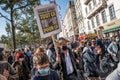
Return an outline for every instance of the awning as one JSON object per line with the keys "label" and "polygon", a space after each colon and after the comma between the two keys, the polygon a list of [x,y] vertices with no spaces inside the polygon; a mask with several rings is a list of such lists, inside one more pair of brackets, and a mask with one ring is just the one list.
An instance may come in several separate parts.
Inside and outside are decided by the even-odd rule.
{"label": "awning", "polygon": [[91,36],[91,38],[98,37],[98,35],[96,34],[86,34],[85,36],[86,38],[90,38]]}
{"label": "awning", "polygon": [[104,35],[106,33],[108,33],[120,30],[120,26],[119,26],[105,30],[103,30]]}
{"label": "awning", "polygon": [[78,39],[80,40],[84,40],[85,39],[85,35],[81,35],[83,36],[79,36]]}

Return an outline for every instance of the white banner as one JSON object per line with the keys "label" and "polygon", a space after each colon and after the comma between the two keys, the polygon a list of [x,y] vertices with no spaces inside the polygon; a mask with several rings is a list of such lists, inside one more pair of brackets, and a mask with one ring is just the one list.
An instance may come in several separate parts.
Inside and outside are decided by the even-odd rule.
{"label": "white banner", "polygon": [[45,38],[51,36],[51,35],[59,33],[61,31],[59,18],[56,5],[53,3],[50,4],[38,6],[35,8],[34,7],[34,11],[36,18],[40,33],[41,37],[41,38]]}

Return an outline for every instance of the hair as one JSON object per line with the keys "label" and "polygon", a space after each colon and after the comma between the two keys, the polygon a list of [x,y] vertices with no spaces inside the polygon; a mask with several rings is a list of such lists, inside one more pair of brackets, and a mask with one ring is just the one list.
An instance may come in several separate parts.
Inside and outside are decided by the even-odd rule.
{"label": "hair", "polygon": [[34,63],[40,65],[42,65],[50,62],[49,61],[47,54],[46,54],[42,52],[39,53],[34,55],[33,60]]}
{"label": "hair", "polygon": [[37,48],[34,54],[42,53],[46,53],[45,52],[44,48],[40,47],[38,48]]}
{"label": "hair", "polygon": [[112,39],[111,37],[112,41],[115,41],[115,38],[117,37],[113,36],[112,35]]}
{"label": "hair", "polygon": [[22,50],[23,51],[24,51],[23,47]]}
{"label": "hair", "polygon": [[23,55],[20,51],[19,53],[17,53],[15,57],[15,61],[18,61],[20,57],[21,58],[24,58],[24,53]]}

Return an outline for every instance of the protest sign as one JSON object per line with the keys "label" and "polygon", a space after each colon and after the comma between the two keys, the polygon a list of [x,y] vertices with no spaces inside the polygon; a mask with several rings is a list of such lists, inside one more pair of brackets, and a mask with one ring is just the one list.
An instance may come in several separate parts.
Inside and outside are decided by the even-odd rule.
{"label": "protest sign", "polygon": [[41,38],[45,38],[58,33],[61,31],[60,26],[59,18],[56,5],[54,3],[50,3],[50,4],[38,6],[35,8],[34,7],[34,11],[36,18],[40,33],[41,37]]}

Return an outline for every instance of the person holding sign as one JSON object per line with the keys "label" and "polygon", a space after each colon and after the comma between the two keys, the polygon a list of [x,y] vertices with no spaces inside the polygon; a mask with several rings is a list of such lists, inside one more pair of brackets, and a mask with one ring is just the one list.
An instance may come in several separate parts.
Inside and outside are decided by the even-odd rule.
{"label": "person holding sign", "polygon": [[77,78],[79,77],[76,76],[78,76],[76,64],[75,60],[76,60],[71,50],[71,48],[70,50],[67,46],[68,39],[67,41],[65,38],[59,38],[60,49],[59,53],[60,57],[60,61],[62,69],[63,76],[63,80],[82,80]]}

